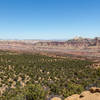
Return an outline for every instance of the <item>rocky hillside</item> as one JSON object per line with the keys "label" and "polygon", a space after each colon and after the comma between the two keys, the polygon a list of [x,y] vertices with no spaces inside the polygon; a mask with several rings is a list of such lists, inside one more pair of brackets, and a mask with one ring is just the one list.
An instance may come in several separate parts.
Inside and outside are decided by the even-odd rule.
{"label": "rocky hillside", "polygon": [[[90,91],[86,91],[82,92],[79,96],[79,94],[75,94],[71,96],[70,96],[67,98],[63,100],[100,100],[100,88],[93,87],[88,90]],[[62,100],[62,99],[58,97],[55,97],[50,100]]]}

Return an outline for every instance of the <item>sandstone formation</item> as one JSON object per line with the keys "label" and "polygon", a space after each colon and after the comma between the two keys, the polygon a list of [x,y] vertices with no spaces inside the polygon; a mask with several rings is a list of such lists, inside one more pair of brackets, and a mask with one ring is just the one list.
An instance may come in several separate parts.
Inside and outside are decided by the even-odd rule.
{"label": "sandstone formation", "polygon": [[96,42],[96,46],[100,46],[100,38],[97,37],[95,38]]}
{"label": "sandstone formation", "polygon": [[50,100],[61,100],[61,98],[57,97],[55,97]]}
{"label": "sandstone formation", "polygon": [[76,38],[64,41],[57,41],[49,40],[51,41],[45,40],[46,41],[42,40],[0,40],[0,50],[1,48],[4,49],[2,48],[7,49],[20,49],[18,50],[27,49],[31,49],[29,48],[33,49],[34,46],[35,48],[38,47],[53,47],[51,48],[56,47],[58,47],[63,48],[61,47],[68,49],[85,49],[91,47],[91,48],[98,47],[96,48],[100,47],[100,39],[99,37],[93,38],[95,39],[84,38],[78,37],[80,38]]}
{"label": "sandstone formation", "polygon": [[70,96],[64,100],[79,100],[78,97],[79,99],[79,95],[77,94],[73,94],[75,95]]}
{"label": "sandstone formation", "polygon": [[43,41],[35,43],[35,46],[40,46],[47,47],[45,46],[50,47],[57,47],[55,46],[60,47],[66,47],[68,49],[82,49],[87,48],[92,46],[92,47],[96,46],[96,47],[100,46],[100,38],[96,37],[98,38],[91,39],[87,38],[83,38],[79,37],[81,38],[77,38],[66,41]]}
{"label": "sandstone formation", "polygon": [[[79,96],[79,94],[75,94],[64,99],[65,100],[100,100],[100,88],[93,87],[88,90],[90,91],[86,91],[82,92]],[[57,98],[55,97],[50,100],[61,100],[61,98]]]}

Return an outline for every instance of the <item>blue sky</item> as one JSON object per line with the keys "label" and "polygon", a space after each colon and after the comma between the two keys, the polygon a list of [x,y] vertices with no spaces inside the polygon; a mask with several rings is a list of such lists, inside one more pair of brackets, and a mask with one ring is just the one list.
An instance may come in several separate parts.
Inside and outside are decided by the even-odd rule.
{"label": "blue sky", "polygon": [[92,37],[100,36],[100,0],[0,0],[0,38],[3,39],[67,39],[72,38],[76,36],[89,37],[94,38]]}

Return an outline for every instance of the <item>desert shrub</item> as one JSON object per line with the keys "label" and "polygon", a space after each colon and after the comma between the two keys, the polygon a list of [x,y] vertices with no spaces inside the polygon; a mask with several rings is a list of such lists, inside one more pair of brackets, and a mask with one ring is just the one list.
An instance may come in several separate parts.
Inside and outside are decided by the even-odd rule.
{"label": "desert shrub", "polygon": [[[3,100],[22,100],[27,98],[28,99],[33,100],[31,99],[41,100],[45,100],[46,96],[55,95],[59,95],[65,97],[69,96],[75,93],[79,93],[88,87],[95,85],[98,85],[96,86],[100,87],[100,69],[93,69],[88,66],[91,66],[92,62],[87,60],[77,60],[65,58],[57,58],[45,56],[37,54],[22,54],[14,55],[13,52],[10,56],[8,52],[0,52],[0,78],[1,82],[0,87],[4,86],[2,85],[7,85],[8,87],[0,99]],[[12,86],[14,81],[16,82],[15,87],[15,88],[10,87]],[[26,76],[30,77],[29,78],[29,79],[25,84],[26,78]],[[22,87],[21,81],[25,86],[26,87]],[[18,79],[20,76],[22,80],[18,81]],[[44,86],[45,88],[45,89],[43,88]],[[9,67],[10,65],[10,69]]]}
{"label": "desert shrub", "polygon": [[32,85],[27,85],[29,86],[25,87],[24,91],[24,95],[26,100],[45,100],[46,99],[47,91],[46,92],[40,84],[30,84]]}

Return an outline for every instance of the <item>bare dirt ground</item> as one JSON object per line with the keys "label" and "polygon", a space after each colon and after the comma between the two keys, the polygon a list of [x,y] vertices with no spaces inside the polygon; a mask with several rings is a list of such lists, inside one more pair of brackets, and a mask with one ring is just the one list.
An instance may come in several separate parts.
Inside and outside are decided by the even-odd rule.
{"label": "bare dirt ground", "polygon": [[54,48],[50,47],[52,48],[46,47],[36,47],[37,51],[41,52],[41,54],[49,55],[54,56],[70,57],[72,58],[79,59],[88,59],[93,60],[97,62],[98,61],[100,61],[100,53],[99,49],[79,49],[81,50],[77,49],[70,49],[62,48],[59,47],[57,48],[58,47]]}

